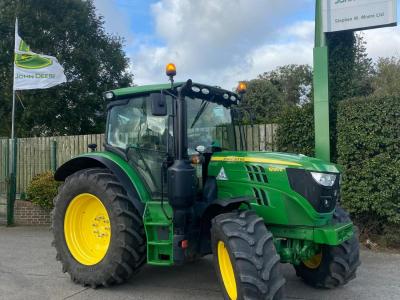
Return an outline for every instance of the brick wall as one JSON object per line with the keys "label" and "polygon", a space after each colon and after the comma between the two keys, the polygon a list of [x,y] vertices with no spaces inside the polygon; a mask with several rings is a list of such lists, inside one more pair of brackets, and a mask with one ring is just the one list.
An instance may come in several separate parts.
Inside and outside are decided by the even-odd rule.
{"label": "brick wall", "polygon": [[50,216],[50,211],[42,208],[28,201],[16,200],[14,210],[14,219],[16,225],[48,225],[51,223]]}

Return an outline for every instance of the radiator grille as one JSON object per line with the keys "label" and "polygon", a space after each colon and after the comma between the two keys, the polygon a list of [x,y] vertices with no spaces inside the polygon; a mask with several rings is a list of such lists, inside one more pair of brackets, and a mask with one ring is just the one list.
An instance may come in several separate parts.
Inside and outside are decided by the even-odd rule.
{"label": "radiator grille", "polygon": [[253,192],[258,204],[260,205],[264,205],[268,206],[269,204],[268,198],[267,194],[264,189],[257,188],[253,187]]}
{"label": "radiator grille", "polygon": [[253,181],[260,183],[268,183],[268,179],[264,167],[257,165],[245,165],[246,169],[247,172],[250,180]]}

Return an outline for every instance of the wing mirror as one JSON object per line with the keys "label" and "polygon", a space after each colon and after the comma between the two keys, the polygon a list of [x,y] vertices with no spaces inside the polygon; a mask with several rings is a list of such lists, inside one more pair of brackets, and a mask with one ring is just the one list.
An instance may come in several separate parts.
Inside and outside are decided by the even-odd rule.
{"label": "wing mirror", "polygon": [[167,104],[166,97],[164,94],[160,93],[153,93],[155,94],[151,94],[150,97],[152,108],[152,115],[157,116],[166,116],[168,113],[167,108]]}

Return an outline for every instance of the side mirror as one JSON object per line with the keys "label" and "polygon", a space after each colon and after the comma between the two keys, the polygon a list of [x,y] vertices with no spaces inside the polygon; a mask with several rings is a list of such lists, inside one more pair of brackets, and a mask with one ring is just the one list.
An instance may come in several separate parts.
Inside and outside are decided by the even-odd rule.
{"label": "side mirror", "polygon": [[197,152],[201,154],[205,152],[206,151],[206,147],[202,145],[198,145],[195,149]]}
{"label": "side mirror", "polygon": [[167,107],[167,103],[165,95],[161,93],[153,93],[155,94],[151,94],[150,97],[152,108],[152,115],[157,116],[165,116],[168,114]]}

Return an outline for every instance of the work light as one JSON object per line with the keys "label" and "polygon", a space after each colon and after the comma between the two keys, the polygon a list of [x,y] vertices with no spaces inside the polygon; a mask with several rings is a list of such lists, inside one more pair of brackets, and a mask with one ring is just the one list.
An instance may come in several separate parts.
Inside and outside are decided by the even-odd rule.
{"label": "work light", "polygon": [[111,92],[105,92],[104,94],[104,98],[107,100],[112,100],[114,97],[114,93],[110,91]]}

